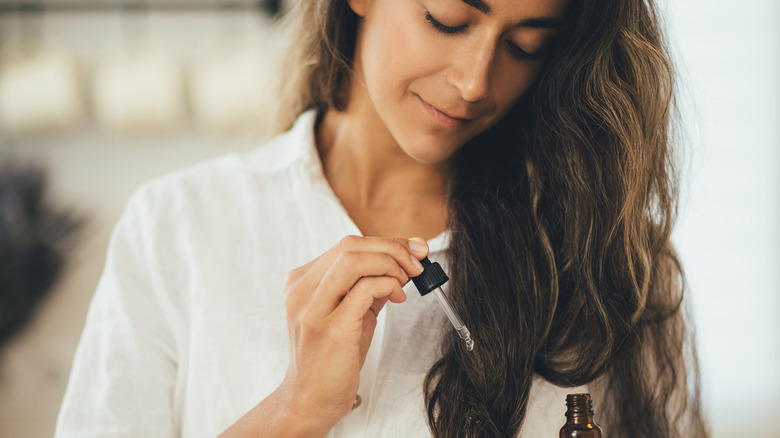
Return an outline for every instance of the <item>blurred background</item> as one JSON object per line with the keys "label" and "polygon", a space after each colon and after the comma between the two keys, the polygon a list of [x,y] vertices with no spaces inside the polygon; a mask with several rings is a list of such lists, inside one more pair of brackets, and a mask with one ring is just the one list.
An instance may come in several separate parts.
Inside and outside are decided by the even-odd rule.
{"label": "blurred background", "polygon": [[[269,92],[274,50],[280,43],[268,30],[279,7],[278,1],[156,0],[46,0],[27,2],[0,0],[0,228],[0,337],[0,437],[51,437],[88,304],[102,268],[109,233],[130,194],[141,182],[215,155],[255,148],[271,134]],[[673,238],[685,265],[703,376],[703,395],[715,438],[779,438],[773,415],[780,402],[780,107],[780,3],[776,0],[660,0],[679,73],[683,150],[681,165],[683,180],[680,218]],[[22,284],[9,280],[19,269],[31,273],[32,283]],[[8,256],[23,249],[33,265]],[[35,292],[24,297],[13,292],[24,288]]]}

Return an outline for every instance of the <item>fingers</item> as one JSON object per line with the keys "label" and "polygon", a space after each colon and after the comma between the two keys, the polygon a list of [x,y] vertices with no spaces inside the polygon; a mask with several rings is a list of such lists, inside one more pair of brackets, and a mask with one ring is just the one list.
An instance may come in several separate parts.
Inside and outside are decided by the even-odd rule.
{"label": "fingers", "polygon": [[407,277],[417,276],[422,270],[419,260],[428,255],[427,243],[421,238],[403,239],[392,239],[372,237],[346,236],[338,244],[319,257],[304,265],[291,271],[287,279],[287,290],[300,287],[300,289],[312,291],[318,287],[326,273],[342,254],[348,252],[376,252],[386,254],[392,257],[395,261],[404,271]]}
{"label": "fingers", "polygon": [[[344,252],[336,259],[324,276],[316,292],[316,299],[312,300],[311,310],[323,316],[328,315],[336,309],[347,295],[357,289],[361,290],[365,288],[366,280],[370,278],[381,278],[382,291],[389,295],[392,290],[387,290],[386,284],[392,284],[399,289],[408,282],[409,277],[392,256],[383,253],[365,252]],[[363,314],[367,310],[371,303],[370,302],[363,308]]]}
{"label": "fingers", "polygon": [[429,249],[427,243],[424,239],[417,237],[413,237],[408,240],[408,242],[410,249],[413,253],[418,259],[418,260],[428,256]]}
{"label": "fingers", "polygon": [[377,252],[386,254],[394,258],[399,265],[404,269],[408,276],[418,275],[422,269],[419,260],[427,255],[428,249],[424,240],[417,238],[413,240],[401,239],[392,239],[372,237],[347,236],[329,251],[314,261],[307,273],[321,277],[339,256],[345,252]]}
{"label": "fingers", "polygon": [[394,302],[400,302],[404,301],[406,296],[400,284],[391,277],[365,277],[360,279],[344,298],[339,306],[332,314],[335,320],[340,320],[347,324],[362,320],[366,313],[370,310],[376,316],[389,299]]}
{"label": "fingers", "polygon": [[[314,260],[292,271],[288,276],[287,301],[288,316],[298,315],[302,317],[301,311],[305,309],[308,316],[317,319],[325,318],[338,308],[349,294],[359,295],[363,298],[349,298],[350,305],[342,312],[354,312],[350,319],[354,321],[361,318],[371,309],[375,299],[389,300],[395,302],[403,302],[406,297],[402,289],[411,277],[419,275],[422,271],[422,266],[418,260],[428,255],[427,243],[421,238],[406,239],[348,236],[330,250]],[[363,281],[374,277],[386,279],[378,283],[379,289],[372,291],[365,290],[375,281]],[[374,311],[381,310],[383,303]]]}

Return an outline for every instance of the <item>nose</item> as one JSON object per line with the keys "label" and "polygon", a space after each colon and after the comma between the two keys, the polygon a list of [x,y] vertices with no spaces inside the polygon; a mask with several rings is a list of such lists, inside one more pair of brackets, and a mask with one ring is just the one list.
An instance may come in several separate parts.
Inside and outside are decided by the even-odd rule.
{"label": "nose", "polygon": [[462,98],[469,102],[475,102],[485,98],[488,94],[493,63],[495,55],[495,44],[492,40],[485,39],[474,41],[462,50],[453,52],[454,59],[447,73],[447,81],[458,90]]}

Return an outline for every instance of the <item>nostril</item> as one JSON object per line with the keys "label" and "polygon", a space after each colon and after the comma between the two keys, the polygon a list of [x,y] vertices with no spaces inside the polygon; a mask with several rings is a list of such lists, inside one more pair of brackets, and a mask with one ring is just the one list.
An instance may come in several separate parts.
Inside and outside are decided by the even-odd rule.
{"label": "nostril", "polygon": [[489,68],[472,65],[470,69],[465,71],[459,71],[453,68],[448,75],[448,82],[454,86],[458,91],[462,99],[469,102],[475,102],[483,99],[487,96],[489,87]]}
{"label": "nostril", "polygon": [[487,87],[486,83],[481,83],[476,80],[473,80],[463,85],[460,90],[461,92],[461,97],[465,100],[469,102],[475,102],[480,100],[486,97],[487,93]]}

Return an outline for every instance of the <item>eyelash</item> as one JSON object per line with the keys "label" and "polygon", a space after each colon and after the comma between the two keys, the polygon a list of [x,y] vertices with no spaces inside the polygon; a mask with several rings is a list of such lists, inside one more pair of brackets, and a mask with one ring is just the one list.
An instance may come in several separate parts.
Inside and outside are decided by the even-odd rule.
{"label": "eyelash", "polygon": [[540,59],[542,56],[542,52],[532,53],[527,52],[519,47],[515,44],[511,42],[507,41],[508,46],[510,51],[515,57],[519,59],[536,60]]}
{"label": "eyelash", "polygon": [[[451,35],[463,33],[466,29],[468,25],[454,26],[448,26],[435,19],[431,14],[432,13],[426,11],[425,18],[428,23],[436,30],[445,34]],[[537,59],[541,58],[541,53],[529,53],[523,50],[515,44],[510,41],[506,41],[510,51],[513,56],[519,59],[537,60]]]}
{"label": "eyelash", "polygon": [[430,12],[426,12],[425,16],[426,20],[430,23],[432,27],[441,32],[447,34],[456,34],[461,33],[466,30],[467,25],[455,26],[454,27],[445,25],[433,17]]}

